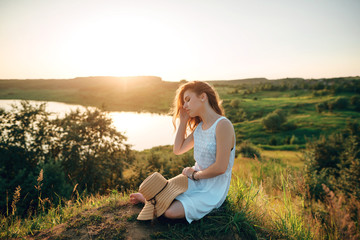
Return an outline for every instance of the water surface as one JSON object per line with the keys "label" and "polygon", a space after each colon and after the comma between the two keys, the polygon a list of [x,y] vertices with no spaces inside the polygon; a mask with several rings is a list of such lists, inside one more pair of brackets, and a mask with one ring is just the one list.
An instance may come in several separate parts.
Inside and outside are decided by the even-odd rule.
{"label": "water surface", "polygon": [[[119,131],[125,134],[128,138],[127,143],[132,145],[132,149],[137,150],[142,150],[151,148],[155,146],[164,145],[169,145],[173,144],[175,134],[174,134],[171,116],[148,113],[124,112],[109,112],[109,115],[113,122],[114,127]],[[85,106],[46,101],[46,111],[53,113],[54,118],[55,116],[63,117],[72,110],[80,109],[82,111],[86,110]],[[0,100],[0,107],[8,111],[12,110],[11,104],[20,105],[21,100]],[[33,105],[38,105],[45,102],[43,101],[28,101]]]}

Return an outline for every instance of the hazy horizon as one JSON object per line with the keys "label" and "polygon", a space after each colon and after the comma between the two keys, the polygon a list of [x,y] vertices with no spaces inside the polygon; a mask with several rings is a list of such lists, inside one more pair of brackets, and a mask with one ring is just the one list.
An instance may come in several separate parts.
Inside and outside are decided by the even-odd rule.
{"label": "hazy horizon", "polygon": [[278,78],[274,79],[263,77],[254,77],[244,78],[224,79],[205,79],[199,80],[195,79],[189,80],[185,79],[173,80],[168,80],[164,79],[160,76],[80,76],[69,78],[34,78],[14,79],[16,78],[10,79],[0,78],[0,80],[50,80],[48,81],[55,80],[70,80],[78,78],[90,78],[105,77],[118,78],[139,77],[157,77],[161,78],[162,81],[169,82],[178,82],[182,80],[191,81],[233,81],[240,80],[257,79],[278,80],[290,78],[288,79],[303,79],[308,80],[315,79],[313,80],[320,79],[324,79],[343,78],[360,77],[360,75],[353,76],[347,76],[327,77],[310,78],[296,77],[292,77]]}
{"label": "hazy horizon", "polygon": [[229,80],[253,78],[279,79],[284,78],[303,78],[307,79],[360,76],[360,13],[360,1],[355,0],[299,1],[276,0],[272,1],[260,0],[251,1],[233,0],[217,1],[213,0],[183,1],[160,0],[148,1],[143,0],[125,1],[120,0],[92,1],[79,0],[75,1],[17,0],[19,1],[3,0],[0,4],[0,79],[70,79],[78,77],[99,76],[160,76],[163,81],[198,80]]}

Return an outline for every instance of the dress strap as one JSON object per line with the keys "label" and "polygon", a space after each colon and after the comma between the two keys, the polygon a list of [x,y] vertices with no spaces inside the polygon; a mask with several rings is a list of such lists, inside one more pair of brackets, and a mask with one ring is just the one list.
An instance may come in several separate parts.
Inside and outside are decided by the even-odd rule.
{"label": "dress strap", "polygon": [[213,125],[216,126],[219,121],[223,119],[227,119],[226,118],[225,116],[222,116],[218,118]]}
{"label": "dress strap", "polygon": [[202,131],[206,131],[211,129],[215,129],[219,121],[223,119],[226,119],[226,117],[222,116],[218,118],[208,129],[204,130],[202,128],[203,122],[202,122],[199,124],[200,128]]}

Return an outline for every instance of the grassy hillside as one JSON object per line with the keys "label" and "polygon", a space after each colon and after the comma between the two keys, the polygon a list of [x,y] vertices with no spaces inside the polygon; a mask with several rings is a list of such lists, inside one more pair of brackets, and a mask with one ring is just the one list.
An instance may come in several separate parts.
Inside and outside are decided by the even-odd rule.
{"label": "grassy hillside", "polygon": [[[58,196],[59,200],[51,203],[47,198],[43,199],[39,190],[39,205],[25,217],[21,218],[9,211],[0,216],[0,238],[51,239],[122,239],[140,237],[162,239],[278,239],[359,239],[359,219],[360,205],[358,199],[347,197],[346,192],[329,190],[337,180],[334,176],[343,174],[346,183],[351,190],[360,175],[358,162],[357,139],[344,135],[346,139],[324,140],[316,143],[317,152],[311,152],[311,148],[303,150],[308,139],[343,131],[348,122],[355,122],[360,119],[359,78],[345,78],[343,79],[317,80],[289,79],[273,81],[260,79],[256,84],[249,81],[242,84],[237,80],[226,82],[211,82],[219,92],[228,118],[234,123],[237,139],[237,151],[230,190],[225,204],[221,209],[190,225],[182,221],[170,221],[162,218],[154,227],[148,222],[142,223],[134,220],[142,206],[133,207],[128,204],[128,193],[137,187],[150,172],[158,171],[168,178],[180,172],[182,168],[193,164],[192,152],[179,156],[174,156],[171,146],[163,146],[139,152],[132,151],[134,158],[129,165],[124,167],[122,179],[127,186],[116,186],[117,190],[108,189],[106,195],[81,195],[76,189],[76,183],[70,200]],[[56,81],[54,85],[49,81],[20,82],[8,81],[0,81],[0,92],[6,96],[15,96],[16,91],[26,97],[67,97],[72,100],[98,104],[103,100],[109,101],[112,107],[124,110],[168,111],[175,90],[180,83],[165,83],[156,78],[150,79],[132,79],[138,84],[132,85],[115,78],[99,78],[95,77]],[[318,167],[316,162],[309,165],[314,159],[325,165],[339,159],[348,172],[344,174],[333,167],[311,172],[307,172],[309,166]],[[270,115],[275,114],[279,109],[286,121],[276,129],[269,129],[262,123]],[[16,205],[26,198],[16,191],[7,193],[14,196],[12,202],[6,202],[6,206],[16,211]],[[312,198],[308,177],[321,189],[322,199]],[[250,145],[246,140],[255,144],[260,157],[246,156],[243,149]],[[360,128],[350,128],[356,134],[360,133]],[[33,176],[39,187],[42,180]],[[336,173],[328,178],[326,173]],[[115,99],[122,99],[117,106]],[[343,143],[350,149],[344,148]]]}
{"label": "grassy hillside", "polygon": [[[127,192],[119,192],[115,190],[109,190],[108,194],[91,196],[79,195],[76,191],[72,200],[62,203],[50,203],[52,207],[45,213],[23,219],[1,216],[0,239],[82,239],[86,238],[97,239],[254,239],[339,239],[341,228],[337,225],[327,226],[321,220],[313,216],[306,204],[305,197],[308,192],[304,181],[302,152],[261,151],[261,159],[246,158],[240,155],[235,159],[232,181],[226,202],[220,209],[209,214],[200,221],[196,221],[189,225],[184,220],[172,221],[161,217],[153,226],[149,221],[141,222],[135,220],[143,205],[133,206],[128,203],[129,197]],[[138,153],[142,157],[156,153],[170,154],[171,147],[159,147]],[[345,224],[354,224],[344,218]],[[325,206],[330,208],[332,203],[328,202]],[[340,209],[334,209],[340,213],[345,213]]]}
{"label": "grassy hillside", "polygon": [[[129,198],[127,193],[120,193],[115,190],[110,191],[107,195],[85,196],[74,194],[74,199],[63,204],[57,203],[51,203],[51,207],[46,214],[41,214],[37,216],[29,216],[25,219],[1,217],[1,239],[10,238],[41,239],[81,239],[85,237],[96,239],[126,239],[130,238],[161,239],[277,239],[312,239],[319,230],[317,225],[311,226],[300,208],[301,200],[297,195],[299,184],[302,184],[301,175],[297,175],[302,168],[301,153],[285,153],[263,152],[262,161],[241,157],[236,158],[233,170],[233,177],[228,198],[221,209],[213,212],[200,221],[195,221],[190,225],[183,221],[170,221],[162,217],[154,226],[149,222],[137,222],[136,218],[143,205],[132,206],[127,203]],[[168,146],[138,153],[140,158],[155,152],[169,154],[171,150]],[[292,159],[290,165],[288,159]]]}
{"label": "grassy hillside", "polygon": [[0,99],[15,99],[34,100],[53,101],[99,107],[105,106],[105,109],[111,111],[143,111],[165,113],[169,112],[169,104],[172,100],[175,91],[178,86],[178,83],[167,82],[161,81],[161,78],[148,76],[150,77],[93,77],[79,78],[60,80],[0,80]]}
{"label": "grassy hillside", "polygon": [[[316,112],[316,105],[320,103],[334,101],[340,97],[350,99],[352,95],[344,93],[321,97],[315,97],[310,93],[299,90],[288,92],[261,92],[248,95],[240,100],[239,108],[242,108],[251,119],[235,124],[239,140],[244,139],[249,139],[254,143],[264,145],[269,145],[271,140],[275,138],[276,145],[286,145],[285,139],[295,136],[297,139],[296,144],[301,146],[306,143],[306,138],[317,137],[321,134],[328,135],[339,129],[343,129],[348,120],[353,120],[360,119],[360,112],[354,110],[355,107],[349,105],[347,108],[335,110],[331,112],[328,111],[320,113]],[[295,129],[291,129],[273,132],[264,129],[262,122],[263,117],[277,109],[285,110],[287,114],[287,122],[297,127]]]}

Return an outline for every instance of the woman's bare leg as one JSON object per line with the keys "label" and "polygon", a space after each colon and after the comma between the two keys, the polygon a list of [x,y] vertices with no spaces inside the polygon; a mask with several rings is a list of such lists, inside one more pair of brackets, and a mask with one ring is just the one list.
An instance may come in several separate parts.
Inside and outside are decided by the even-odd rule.
{"label": "woman's bare leg", "polygon": [[185,213],[184,208],[181,202],[176,200],[174,200],[168,209],[165,211],[164,216],[170,219],[181,219],[185,218]]}
{"label": "woman's bare leg", "polygon": [[145,203],[145,199],[143,195],[140,193],[133,193],[131,194],[130,195],[130,203],[135,204],[141,203]]}

